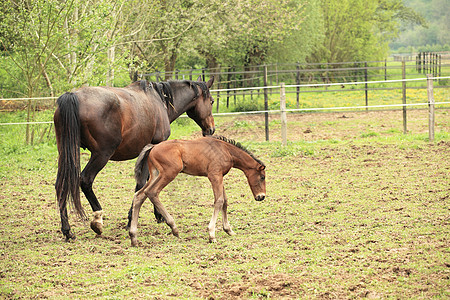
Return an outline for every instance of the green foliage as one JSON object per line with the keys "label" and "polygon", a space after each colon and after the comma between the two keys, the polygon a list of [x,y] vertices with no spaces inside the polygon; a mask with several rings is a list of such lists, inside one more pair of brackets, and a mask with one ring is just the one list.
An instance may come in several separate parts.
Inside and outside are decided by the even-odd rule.
{"label": "green foliage", "polygon": [[426,26],[412,26],[406,22],[400,23],[400,32],[399,37],[395,39],[390,43],[390,47],[396,52],[403,53],[409,53],[421,51],[423,52],[436,51],[450,51],[450,38],[448,33],[450,30],[450,24],[448,21],[450,17],[448,0],[434,0],[430,1],[424,0],[406,0],[405,5],[412,7],[423,16],[426,21]]}
{"label": "green foliage", "polygon": [[400,21],[407,21],[411,23],[424,24],[423,17],[409,7],[405,6],[401,0],[379,0],[375,1],[351,0],[333,0],[331,1],[321,1],[321,10],[323,21],[323,29],[324,37],[321,43],[318,43],[317,48],[311,54],[309,61],[314,62],[341,62],[356,61],[379,60],[387,56],[388,48],[388,44],[398,33],[398,29]]}
{"label": "green foliage", "polygon": [[[190,1],[172,0],[165,1],[147,0],[104,0],[92,1],[74,0],[64,1],[52,0],[20,1],[7,0],[0,10],[0,79],[6,88],[2,96],[41,96],[56,95],[83,85],[127,85],[135,71],[142,73],[157,70],[166,71],[166,80],[176,68],[232,66],[241,66],[251,70],[255,64],[277,62],[332,62],[374,60],[386,57],[388,41],[397,35],[400,20],[422,25],[424,21],[419,14],[399,0],[379,0],[370,2],[359,0],[310,0],[248,0],[218,1],[194,0]],[[243,103],[244,110],[260,110],[247,103]],[[434,0],[433,7],[442,7],[443,1]],[[440,12],[440,18],[444,18],[446,13]]]}
{"label": "green foliage", "polygon": [[235,104],[237,105],[232,108],[233,113],[234,112],[242,112],[255,111],[259,111],[264,110],[263,103],[262,103],[256,99],[251,99],[251,98],[247,96],[246,98],[243,98]]}

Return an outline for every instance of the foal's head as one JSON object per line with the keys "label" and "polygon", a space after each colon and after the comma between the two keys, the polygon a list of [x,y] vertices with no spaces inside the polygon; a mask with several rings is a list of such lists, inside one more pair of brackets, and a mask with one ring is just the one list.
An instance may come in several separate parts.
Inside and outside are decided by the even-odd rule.
{"label": "foal's head", "polygon": [[256,201],[261,201],[265,199],[266,188],[265,175],[265,165],[259,162],[257,168],[252,169],[248,172],[247,176],[250,187],[254,196]]}
{"label": "foal's head", "polygon": [[206,83],[202,81],[200,76],[197,81],[198,82],[193,82],[193,87],[196,92],[195,104],[192,108],[187,111],[187,115],[191,118],[201,127],[203,136],[207,136],[214,134],[215,130],[214,119],[212,115],[212,106],[214,102],[211,94],[209,90],[212,85],[214,81],[214,76]]}

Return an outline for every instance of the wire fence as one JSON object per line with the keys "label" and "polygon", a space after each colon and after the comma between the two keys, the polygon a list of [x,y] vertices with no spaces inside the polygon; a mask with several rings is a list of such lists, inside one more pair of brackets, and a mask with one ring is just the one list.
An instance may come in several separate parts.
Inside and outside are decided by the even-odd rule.
{"label": "wire fence", "polygon": [[[425,78],[399,79],[384,81],[371,81],[351,82],[329,83],[305,84],[300,84],[284,85],[284,88],[302,88],[313,87],[317,88],[321,87],[340,86],[363,84],[398,83],[415,82],[431,80],[439,80],[450,79],[450,76],[442,77],[431,77]],[[391,109],[397,107],[425,106],[429,104],[428,102],[421,102],[423,103],[397,104],[371,105],[332,107],[316,107],[302,108],[286,109],[286,112],[304,112],[345,110],[354,110],[382,108]],[[212,89],[211,93],[217,93],[235,91],[268,90],[279,90],[282,85],[272,85],[270,86],[249,87],[243,88],[219,89]],[[214,116],[226,116],[250,114],[258,114],[269,113],[271,114],[280,113],[280,110],[274,109],[263,109],[265,110],[260,110],[236,112],[213,113]],[[58,99],[55,97],[39,97],[35,98],[12,98],[0,99],[0,101],[29,101],[52,100]],[[15,125],[53,124],[53,121],[47,121],[16,122],[0,123],[0,126]],[[440,101],[435,103],[435,105],[445,105],[450,104],[450,101]]]}

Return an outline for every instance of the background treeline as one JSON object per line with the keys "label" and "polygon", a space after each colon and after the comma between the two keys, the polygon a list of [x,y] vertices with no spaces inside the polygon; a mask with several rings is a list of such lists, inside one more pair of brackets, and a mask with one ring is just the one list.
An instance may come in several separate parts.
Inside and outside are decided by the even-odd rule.
{"label": "background treeline", "polygon": [[[426,3],[431,1],[376,0],[372,1],[352,0],[164,0],[7,0],[0,3],[0,89],[3,97],[17,97],[52,96],[82,85],[107,85],[124,86],[132,80],[135,73],[162,71],[168,74],[176,69],[227,66],[244,66],[250,69],[256,65],[278,62],[289,63],[324,63],[373,60],[383,59],[388,55],[389,45],[404,28],[420,29],[430,25],[423,16],[405,4]],[[433,42],[445,41],[447,29],[438,35],[443,37]],[[436,5],[436,9],[445,14],[443,9]],[[441,0],[443,7],[447,1]]]}

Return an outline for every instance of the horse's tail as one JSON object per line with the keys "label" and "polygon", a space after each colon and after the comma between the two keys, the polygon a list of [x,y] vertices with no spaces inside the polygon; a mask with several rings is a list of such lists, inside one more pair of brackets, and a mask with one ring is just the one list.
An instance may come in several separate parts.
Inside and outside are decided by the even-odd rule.
{"label": "horse's tail", "polygon": [[139,155],[135,165],[135,179],[137,184],[136,191],[138,190],[138,187],[142,188],[149,177],[149,171],[147,161],[148,156],[151,150],[154,146],[153,144],[147,144],[142,150]]}
{"label": "horse's tail", "polygon": [[[149,179],[149,177],[148,158],[150,152],[155,145],[149,144],[144,147],[139,155],[135,165],[136,192],[142,188]],[[165,222],[165,219],[154,206],[154,214],[157,221],[159,223]]]}
{"label": "horse's tail", "polygon": [[59,155],[57,176],[55,186],[58,204],[61,211],[66,207],[68,197],[70,201],[70,204],[74,207],[76,212],[82,219],[86,219],[86,214],[81,204],[80,197],[80,128],[79,105],[78,97],[73,93],[66,93],[59,97],[57,101],[59,112],[58,117],[55,113],[54,121],[57,137]]}

